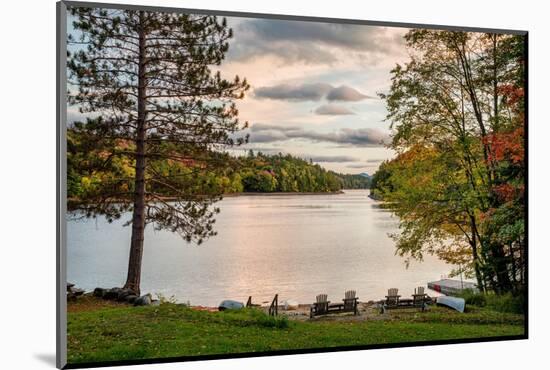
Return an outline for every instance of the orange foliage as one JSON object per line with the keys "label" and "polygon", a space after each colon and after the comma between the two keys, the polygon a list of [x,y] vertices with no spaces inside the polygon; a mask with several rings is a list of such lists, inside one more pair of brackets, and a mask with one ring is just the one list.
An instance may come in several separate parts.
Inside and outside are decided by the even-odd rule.
{"label": "orange foliage", "polygon": [[498,162],[507,160],[514,164],[521,164],[524,160],[525,153],[524,146],[524,127],[519,127],[511,132],[501,133],[493,133],[486,136],[484,142],[489,145],[490,150],[489,155],[489,160]]}
{"label": "orange foliage", "polygon": [[524,96],[524,91],[523,87],[519,87],[514,85],[508,84],[507,85],[503,85],[498,88],[498,93],[506,97],[508,105],[513,106],[517,104]]}

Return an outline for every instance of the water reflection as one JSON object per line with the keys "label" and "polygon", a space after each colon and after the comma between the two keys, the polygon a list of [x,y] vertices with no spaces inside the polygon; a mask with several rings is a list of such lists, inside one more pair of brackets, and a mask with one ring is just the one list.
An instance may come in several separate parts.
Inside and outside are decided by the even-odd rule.
{"label": "water reflection", "polygon": [[[189,301],[193,304],[214,305],[227,298],[245,300],[251,294],[256,302],[268,301],[277,292],[281,300],[292,299],[301,302],[311,302],[317,293],[326,293],[335,300],[341,299],[346,289],[356,289],[362,300],[382,298],[389,287],[398,287],[404,296],[413,292],[414,287],[439,278],[450,271],[451,267],[434,258],[426,257],[423,263],[414,263],[406,270],[403,258],[394,255],[394,243],[387,234],[397,232],[397,220],[368,197],[366,191],[357,190],[338,195],[268,196],[247,196],[225,198],[220,204],[221,212],[217,217],[216,227],[219,234],[200,246],[188,244],[176,235],[147,228],[143,263],[142,290],[176,297],[180,301]],[[121,226],[125,220],[111,224],[101,220],[70,221],[68,225],[68,279],[86,289],[92,289],[97,286],[118,286],[124,282],[130,241],[130,228]]]}

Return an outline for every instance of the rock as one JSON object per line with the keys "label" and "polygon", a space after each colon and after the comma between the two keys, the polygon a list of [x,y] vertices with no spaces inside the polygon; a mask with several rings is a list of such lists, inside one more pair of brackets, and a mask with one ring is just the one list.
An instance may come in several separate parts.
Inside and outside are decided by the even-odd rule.
{"label": "rock", "polygon": [[138,295],[131,289],[122,289],[122,290],[118,292],[117,300],[120,301],[125,301],[125,298],[129,295]]}
{"label": "rock", "polygon": [[114,300],[118,299],[118,295],[122,290],[122,288],[115,287],[107,290],[104,293],[103,298],[107,300]]}
{"label": "rock", "polygon": [[244,304],[240,302],[232,300],[225,300],[221,302],[218,307],[219,311],[222,311],[228,309],[242,309],[244,306]]}
{"label": "rock", "polygon": [[67,288],[68,292],[73,286],[74,288],[75,284],[67,282]]}
{"label": "rock", "polygon": [[159,306],[160,304],[160,300],[152,300],[151,305],[154,306]]}
{"label": "rock", "polygon": [[84,294],[85,291],[83,289],[77,288],[71,288],[70,294],[76,296],[74,297]]}
{"label": "rock", "polygon": [[150,293],[147,294],[142,296],[141,296],[134,301],[134,306],[140,306],[151,305],[152,301],[152,297]]}
{"label": "rock", "polygon": [[131,304],[135,302],[135,300],[139,297],[136,295],[127,295],[124,300],[125,302],[130,303],[131,303]]}
{"label": "rock", "polygon": [[95,288],[93,292],[93,296],[98,297],[103,297],[106,291],[106,289],[97,287],[98,288]]}

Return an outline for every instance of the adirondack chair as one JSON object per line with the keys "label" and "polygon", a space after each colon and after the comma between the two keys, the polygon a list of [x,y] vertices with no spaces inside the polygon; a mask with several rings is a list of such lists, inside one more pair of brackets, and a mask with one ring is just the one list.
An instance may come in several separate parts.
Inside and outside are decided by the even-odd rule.
{"label": "adirondack chair", "polygon": [[311,306],[310,311],[310,318],[311,318],[316,315],[321,315],[326,314],[328,313],[330,301],[328,301],[328,295],[326,294],[320,294],[316,296],[316,302]]}
{"label": "adirondack chair", "polygon": [[398,306],[399,304],[400,295],[398,295],[398,289],[396,288],[391,288],[389,289],[388,290],[388,294],[389,295],[385,296],[386,300],[386,302],[385,302],[387,306]]}
{"label": "adirondack chair", "polygon": [[355,290],[345,291],[345,297],[343,300],[344,304],[343,309],[343,311],[348,312],[354,312],[354,316],[358,314],[358,309],[357,305],[358,301],[358,297],[356,297],[356,292]]}
{"label": "adirondack chair", "polygon": [[381,306],[380,313],[385,313],[387,309],[398,308],[400,305],[400,295],[398,295],[398,289],[396,288],[390,288],[389,290],[388,288],[388,293],[385,297],[385,301],[381,301]]}
{"label": "adirondack chair", "polygon": [[424,311],[427,298],[427,294],[424,293],[424,287],[418,287],[417,289],[416,287],[414,294],[412,295],[413,299],[413,305],[419,307],[421,307]]}

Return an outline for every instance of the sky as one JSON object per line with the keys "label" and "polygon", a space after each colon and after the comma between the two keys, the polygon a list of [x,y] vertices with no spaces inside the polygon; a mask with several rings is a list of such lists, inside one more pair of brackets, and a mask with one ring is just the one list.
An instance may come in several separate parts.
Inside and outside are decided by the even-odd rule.
{"label": "sky", "polygon": [[382,161],[393,157],[394,153],[386,147],[390,136],[389,123],[385,121],[386,111],[384,103],[376,94],[388,92],[390,85],[390,71],[398,63],[403,64],[408,58],[403,38],[408,29],[371,26],[313,22],[231,17],[227,21],[235,36],[229,41],[229,51],[219,69],[223,77],[231,79],[236,75],[246,78],[251,87],[245,98],[237,103],[240,119],[249,123],[250,144],[240,147],[237,153],[251,149],[268,153],[287,153],[309,159],[325,168],[343,173],[374,173]]}
{"label": "sky", "polygon": [[[390,136],[389,123],[385,121],[386,111],[384,103],[376,94],[388,92],[390,85],[390,72],[397,63],[402,64],[409,59],[403,37],[408,30],[404,28],[236,17],[228,17],[227,22],[234,35],[229,42],[229,50],[222,64],[211,69],[219,70],[223,77],[232,80],[235,75],[246,78],[251,87],[244,99],[237,101],[240,121],[248,121],[250,127],[242,133],[250,135],[249,143],[229,152],[236,155],[243,155],[251,149],[269,154],[288,153],[314,162],[327,169],[343,173],[356,174],[366,172],[373,175],[382,161],[394,157],[393,151],[386,147]],[[68,122],[81,119],[82,115],[75,106],[68,106]],[[72,26],[73,18],[68,16],[69,33],[76,33]]]}

